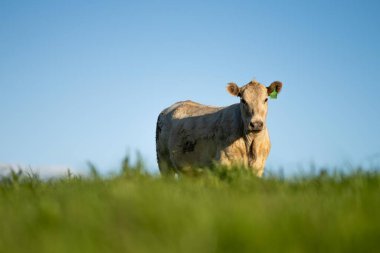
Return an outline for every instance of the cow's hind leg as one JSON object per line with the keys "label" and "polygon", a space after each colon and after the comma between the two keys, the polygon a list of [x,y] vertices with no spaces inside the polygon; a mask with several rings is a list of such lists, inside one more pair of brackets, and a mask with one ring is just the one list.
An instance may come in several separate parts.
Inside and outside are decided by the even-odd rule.
{"label": "cow's hind leg", "polygon": [[161,158],[158,162],[158,164],[161,175],[165,176],[169,176],[170,177],[175,175],[176,173],[176,172],[171,165],[171,162],[165,159],[163,159]]}
{"label": "cow's hind leg", "polygon": [[170,156],[168,152],[165,151],[167,150],[162,150],[161,147],[158,147],[157,150],[157,159],[158,165],[161,175],[168,176],[174,176],[176,173],[176,171],[170,159]]}
{"label": "cow's hind leg", "polygon": [[162,138],[162,132],[163,124],[161,123],[162,119],[161,118],[162,114],[161,113],[157,120],[156,133],[156,150],[157,160],[159,168],[161,174],[167,176],[173,176],[175,175],[175,171],[173,166],[172,165],[167,147],[167,145],[165,145],[165,138]]}

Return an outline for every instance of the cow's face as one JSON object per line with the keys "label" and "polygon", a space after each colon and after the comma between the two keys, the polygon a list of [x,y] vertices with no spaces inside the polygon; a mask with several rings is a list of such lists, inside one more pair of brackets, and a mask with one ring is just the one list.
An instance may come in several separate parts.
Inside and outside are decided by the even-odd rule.
{"label": "cow's face", "polygon": [[255,81],[253,81],[242,87],[238,87],[235,83],[229,83],[227,87],[228,92],[233,95],[240,97],[240,108],[245,132],[259,132],[266,128],[266,118],[268,106],[268,97],[275,89],[279,93],[282,87],[282,83],[278,81],[273,82],[269,87],[265,87],[265,86]]}

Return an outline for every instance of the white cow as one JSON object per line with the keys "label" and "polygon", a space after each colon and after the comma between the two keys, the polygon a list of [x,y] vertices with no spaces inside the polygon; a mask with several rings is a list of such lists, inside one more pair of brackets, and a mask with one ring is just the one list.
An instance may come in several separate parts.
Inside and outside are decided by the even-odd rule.
{"label": "white cow", "polygon": [[209,167],[215,162],[225,165],[240,165],[250,168],[257,175],[261,177],[264,171],[265,163],[271,147],[266,121],[268,105],[268,97],[273,91],[280,92],[283,84],[278,81],[273,82],[268,88],[256,81],[251,82],[239,88],[235,83],[229,83],[227,89],[229,93],[240,98],[240,103],[234,104],[227,107],[212,107],[189,101],[179,102],[162,111],[158,118],[156,132],[156,147],[158,164],[162,174],[168,174],[186,171],[193,168]]}

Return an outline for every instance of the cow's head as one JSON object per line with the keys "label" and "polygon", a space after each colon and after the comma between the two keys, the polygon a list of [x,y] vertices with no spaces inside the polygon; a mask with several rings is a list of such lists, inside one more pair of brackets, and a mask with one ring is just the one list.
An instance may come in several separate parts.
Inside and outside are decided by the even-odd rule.
{"label": "cow's head", "polygon": [[258,82],[252,80],[251,82],[241,87],[234,83],[229,83],[227,87],[228,92],[232,95],[237,96],[241,98],[240,102],[240,106],[241,114],[244,126],[244,130],[247,132],[259,132],[266,128],[266,118],[268,106],[268,97],[274,90],[278,93],[280,92],[282,87],[282,83],[278,81],[273,82],[268,88]]}

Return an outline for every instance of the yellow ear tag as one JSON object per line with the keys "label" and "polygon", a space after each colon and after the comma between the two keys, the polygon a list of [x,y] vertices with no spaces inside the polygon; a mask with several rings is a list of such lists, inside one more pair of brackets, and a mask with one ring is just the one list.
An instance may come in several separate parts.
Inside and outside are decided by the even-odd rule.
{"label": "yellow ear tag", "polygon": [[269,95],[271,99],[277,99],[277,94],[278,94],[276,90],[275,90]]}

